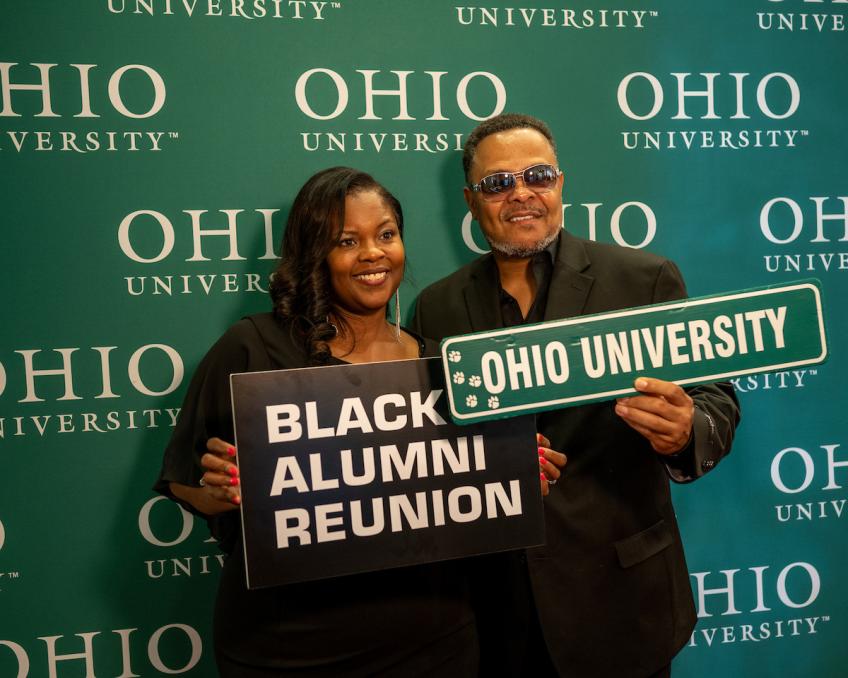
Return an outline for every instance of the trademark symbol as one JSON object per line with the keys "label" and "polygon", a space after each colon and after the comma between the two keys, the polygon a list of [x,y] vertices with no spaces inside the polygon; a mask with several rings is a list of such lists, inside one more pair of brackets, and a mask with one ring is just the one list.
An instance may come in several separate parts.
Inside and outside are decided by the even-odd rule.
{"label": "trademark symbol", "polygon": [[829,622],[830,620],[830,616],[828,615],[824,615],[826,616],[822,616],[821,620],[825,622]]}
{"label": "trademark symbol", "polygon": [[339,2],[333,2],[332,1],[331,6],[333,9],[340,9],[341,7],[341,3]]}
{"label": "trademark symbol", "polygon": [[177,132],[169,132],[168,135],[170,139],[179,139],[179,133]]}
{"label": "trademark symbol", "polygon": [[8,572],[7,574],[10,579],[18,579],[20,575],[19,572]]}
{"label": "trademark symbol", "polygon": [[809,130],[801,130],[801,136],[805,137],[808,136],[809,136]]}
{"label": "trademark symbol", "polygon": [[813,376],[817,375],[817,369],[810,369],[808,373]]}
{"label": "trademark symbol", "polygon": [[650,11],[650,16],[653,17],[657,17],[659,13],[658,11]]}

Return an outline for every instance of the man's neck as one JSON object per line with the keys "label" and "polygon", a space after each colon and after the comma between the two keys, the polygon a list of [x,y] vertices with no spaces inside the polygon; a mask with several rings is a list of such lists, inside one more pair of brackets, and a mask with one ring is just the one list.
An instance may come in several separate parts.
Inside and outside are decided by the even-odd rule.
{"label": "man's neck", "polygon": [[537,283],[532,267],[533,257],[510,257],[494,252],[494,259],[497,267],[502,288],[514,298],[518,304],[523,316],[527,316],[537,293]]}

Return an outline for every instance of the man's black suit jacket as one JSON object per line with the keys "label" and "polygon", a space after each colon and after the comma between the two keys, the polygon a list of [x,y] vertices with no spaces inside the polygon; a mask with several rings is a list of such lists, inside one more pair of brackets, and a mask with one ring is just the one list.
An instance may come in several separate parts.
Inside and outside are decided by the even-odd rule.
{"label": "man's black suit jacket", "polygon": [[[620,420],[614,412],[614,400],[538,414],[537,429],[551,440],[551,447],[569,456],[563,475],[546,499],[546,546],[527,550],[526,561],[544,637],[554,664],[561,676],[647,676],[668,664],[689,638],[696,620],[688,573],[669,489],[669,476],[682,483],[693,480],[712,469],[729,450],[740,411],[731,385],[719,384],[688,389],[696,405],[693,438],[688,448],[668,463],[651,449],[647,441]],[[648,253],[582,240],[563,232],[552,274],[544,319],[550,320],[663,302],[686,297],[685,285],[675,263]],[[498,274],[492,255],[485,255],[424,290],[418,298],[412,328],[422,335],[433,339],[502,327]],[[505,582],[495,573],[478,573],[488,590],[485,595],[506,600]],[[509,638],[488,644],[485,633],[481,635],[482,652],[500,656]],[[492,665],[491,657],[483,656],[483,665]]]}

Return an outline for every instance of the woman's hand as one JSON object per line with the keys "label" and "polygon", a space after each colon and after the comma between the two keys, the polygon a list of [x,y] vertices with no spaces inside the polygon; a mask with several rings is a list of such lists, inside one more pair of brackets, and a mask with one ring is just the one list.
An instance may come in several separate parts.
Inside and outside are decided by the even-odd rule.
{"label": "woman's hand", "polygon": [[175,497],[190,504],[199,512],[208,516],[214,516],[235,509],[240,505],[239,474],[235,459],[235,450],[234,446],[218,438],[212,438],[207,441],[207,452],[201,457],[201,464],[205,471],[198,486],[189,486],[171,482],[169,488]]}
{"label": "woman's hand", "polygon": [[212,503],[217,509],[216,513],[234,509],[240,505],[239,470],[235,460],[236,451],[233,445],[214,436],[207,441],[207,452],[201,457],[201,465],[205,470],[200,482],[201,488]]}
{"label": "woman's hand", "polygon": [[550,486],[555,484],[561,475],[560,469],[564,467],[567,461],[566,455],[550,449],[550,441],[540,433],[537,433],[537,439],[540,469],[540,480],[542,495],[547,496],[550,491]]}

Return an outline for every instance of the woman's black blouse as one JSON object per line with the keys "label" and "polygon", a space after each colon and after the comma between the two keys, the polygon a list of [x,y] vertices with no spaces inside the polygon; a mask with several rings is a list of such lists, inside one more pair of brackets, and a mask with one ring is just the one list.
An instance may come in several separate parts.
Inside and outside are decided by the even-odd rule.
{"label": "woman's black blouse", "polygon": [[[474,670],[477,654],[472,612],[467,597],[467,560],[396,569],[250,591],[246,590],[238,510],[208,519],[211,531],[227,553],[218,594],[214,624],[216,658],[222,676],[276,676],[467,675]],[[210,436],[233,442],[229,376],[234,373],[306,367],[308,363],[301,336],[268,313],[244,318],[228,330],[202,360],[190,384],[173,434],[165,452],[162,469],[154,489],[175,500],[167,485],[171,482],[196,487],[203,472],[199,462]],[[422,355],[432,354],[434,345],[421,342]]]}

